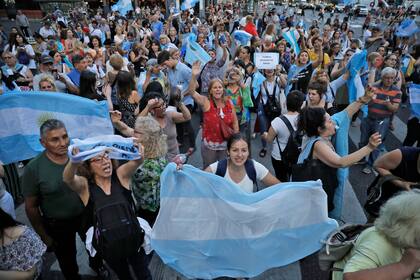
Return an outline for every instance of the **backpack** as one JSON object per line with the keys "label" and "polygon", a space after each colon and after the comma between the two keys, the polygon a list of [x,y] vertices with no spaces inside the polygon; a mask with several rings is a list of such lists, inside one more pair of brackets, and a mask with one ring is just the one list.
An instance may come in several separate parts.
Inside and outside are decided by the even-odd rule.
{"label": "backpack", "polygon": [[23,50],[19,50],[17,53],[17,59],[20,64],[27,65],[30,63],[30,58],[28,54]]}
{"label": "backpack", "polygon": [[278,82],[276,77],[275,84],[272,94],[270,94],[266,86],[265,80],[263,83],[263,86],[267,96],[267,102],[264,106],[264,110],[266,115],[271,122],[274,118],[275,118],[281,115],[281,107],[276,97],[276,91],[278,87]]}
{"label": "backpack", "polygon": [[320,269],[324,271],[342,271],[342,269],[336,268],[333,267],[335,262],[340,261],[349,253],[354,246],[360,234],[366,229],[372,226],[372,224],[344,224],[344,225],[335,230],[331,232],[326,241],[324,241],[325,245],[318,253],[318,260]]}
{"label": "backpack", "polygon": [[[251,179],[254,185],[253,193],[254,192],[258,191],[258,185],[256,171],[253,160],[249,159],[247,159],[245,163],[245,168],[247,176]],[[215,174],[221,177],[224,177],[226,173],[228,160],[227,159],[223,159],[218,162],[217,169]]]}
{"label": "backpack", "polygon": [[294,130],[288,118],[282,115],[280,119],[284,122],[288,129],[290,134],[286,145],[283,151],[280,148],[279,141],[278,143],[278,138],[276,135],[276,140],[278,145],[279,151],[281,155],[282,161],[288,168],[292,168],[292,165],[296,164],[301,151],[302,138],[303,138],[301,133],[297,130]]}
{"label": "backpack", "polygon": [[144,231],[140,226],[134,211],[134,202],[131,195],[123,193],[126,190],[118,190],[122,186],[115,186],[115,184],[111,184],[111,193],[112,199],[104,194],[98,187],[90,188],[90,195],[94,202],[94,232],[93,243],[94,247],[105,260],[110,259],[124,259],[139,252],[143,243],[144,235]]}

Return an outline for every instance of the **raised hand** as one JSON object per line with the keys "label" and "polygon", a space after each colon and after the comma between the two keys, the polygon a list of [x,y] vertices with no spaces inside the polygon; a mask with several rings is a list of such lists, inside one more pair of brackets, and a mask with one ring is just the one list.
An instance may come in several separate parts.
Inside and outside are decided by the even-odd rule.
{"label": "raised hand", "polygon": [[373,150],[375,149],[382,143],[381,136],[378,131],[377,133],[372,134],[369,139],[368,147]]}

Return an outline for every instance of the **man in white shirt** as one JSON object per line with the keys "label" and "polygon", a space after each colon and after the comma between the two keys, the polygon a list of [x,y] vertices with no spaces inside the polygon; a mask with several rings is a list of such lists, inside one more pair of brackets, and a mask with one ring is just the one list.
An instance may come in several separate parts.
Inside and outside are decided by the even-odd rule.
{"label": "man in white shirt", "polygon": [[46,21],[44,24],[44,26],[40,28],[39,33],[44,39],[46,39],[50,36],[55,36],[56,34],[56,33],[54,29],[53,30],[49,21]]}

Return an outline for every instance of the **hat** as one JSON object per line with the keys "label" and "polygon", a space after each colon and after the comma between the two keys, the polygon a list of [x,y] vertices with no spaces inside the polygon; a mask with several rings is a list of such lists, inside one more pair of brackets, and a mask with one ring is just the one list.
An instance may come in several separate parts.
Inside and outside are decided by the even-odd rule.
{"label": "hat", "polygon": [[152,66],[150,67],[158,65],[158,60],[154,58],[150,59],[147,61],[146,66],[149,66],[147,67]]}
{"label": "hat", "polygon": [[171,57],[169,52],[165,50],[162,51],[158,54],[157,61],[159,65],[160,65],[166,61],[170,59],[170,57]]}
{"label": "hat", "polygon": [[40,60],[41,64],[45,64],[52,63],[54,62],[52,57],[48,55],[42,55]]}

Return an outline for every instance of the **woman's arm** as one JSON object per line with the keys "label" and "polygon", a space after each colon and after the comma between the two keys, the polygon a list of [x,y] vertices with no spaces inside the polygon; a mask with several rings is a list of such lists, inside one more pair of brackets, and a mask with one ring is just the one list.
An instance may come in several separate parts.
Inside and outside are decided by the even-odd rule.
{"label": "woman's arm", "polygon": [[272,143],[276,137],[277,135],[277,134],[271,125],[268,131],[269,132],[264,132],[262,136],[263,139],[268,143]]}
{"label": "woman's arm", "polygon": [[176,112],[172,112],[171,115],[172,119],[174,123],[180,123],[185,122],[191,119],[191,114],[190,112],[183,102],[180,102],[178,106],[177,107],[181,112],[182,113]]}
{"label": "woman's arm", "polygon": [[[232,111],[233,125],[233,129],[235,133],[239,133],[239,123],[237,117],[236,112],[232,104]],[[229,99],[227,102],[231,102]]]}
{"label": "woman's arm", "polygon": [[124,188],[129,189],[129,184],[131,179],[139,165],[143,162],[144,149],[142,145],[139,145],[138,148],[139,155],[142,156],[138,159],[136,160],[131,160],[117,168],[116,172],[121,184]]}
{"label": "woman's arm", "polygon": [[34,265],[30,270],[26,271],[8,271],[0,270],[0,279],[19,280],[29,280],[34,279],[36,268]]}
{"label": "woman's arm", "polygon": [[396,263],[391,264],[376,268],[362,270],[354,272],[344,273],[343,278],[345,280],[400,280],[409,279],[411,275],[417,271],[420,267],[420,250],[410,249],[406,249],[400,261]]}
{"label": "woman's arm", "polygon": [[315,144],[313,153],[315,157],[320,160],[327,165],[334,168],[342,168],[350,166],[358,162],[365,157],[371,153],[375,148],[381,144],[381,136],[379,133],[375,133],[370,137],[368,145],[346,156],[342,157],[332,150],[327,144],[322,141],[317,141]]}
{"label": "woman's arm", "polygon": [[125,136],[130,137],[134,136],[134,129],[131,128],[121,121],[121,112],[117,111],[110,111],[111,117],[111,119],[113,126]]}
{"label": "woman's arm", "polygon": [[265,186],[271,186],[282,182],[279,180],[269,172],[268,173],[262,180],[262,182],[263,182]]}
{"label": "woman's arm", "polygon": [[195,90],[190,93],[191,96],[197,104],[201,106],[203,110],[203,112],[207,112],[210,108],[210,102],[208,98],[207,97],[200,94],[196,91]]}
{"label": "woman's arm", "polygon": [[[88,185],[87,179],[84,177],[76,175],[77,170],[80,165],[80,163],[74,163],[69,160],[63,172],[63,180],[73,191],[77,193],[82,200],[85,206],[87,204],[89,198]],[[76,154],[78,153],[78,149],[74,149],[72,154]]]}
{"label": "woman's arm", "polygon": [[[381,176],[392,175],[392,172],[389,170],[393,170],[398,167],[398,166],[401,162],[402,158],[402,154],[400,149],[396,149],[392,151],[385,154],[381,156],[375,161],[374,166],[376,170]],[[417,183],[411,182],[409,182],[401,180],[392,180],[392,183],[397,186],[405,189],[410,190],[411,185]]]}

